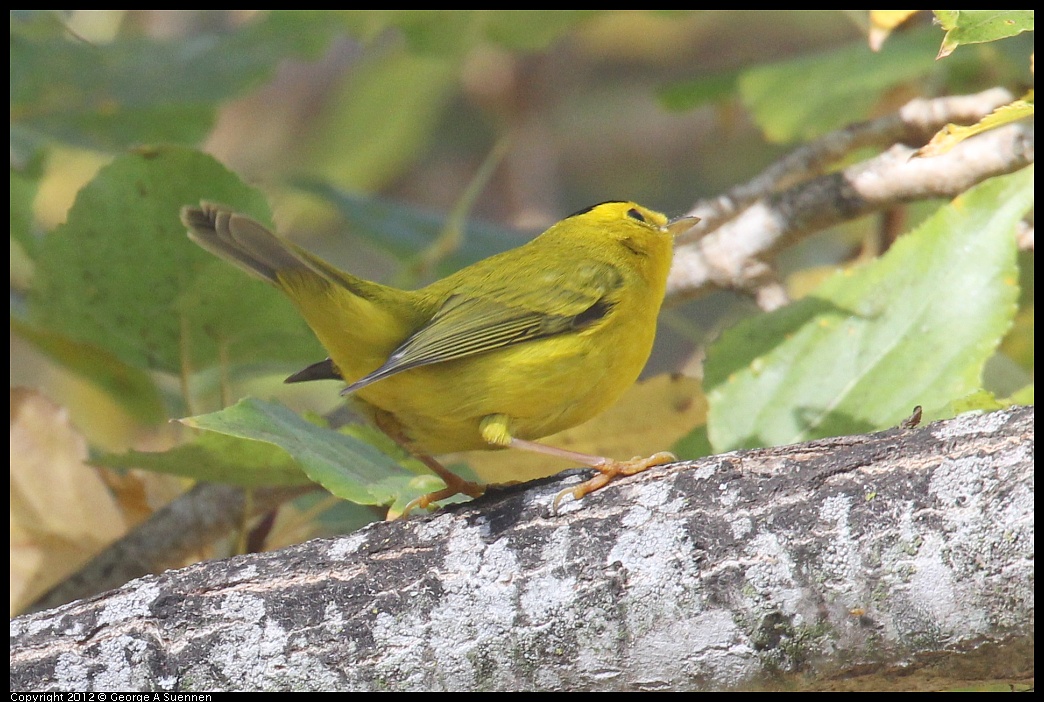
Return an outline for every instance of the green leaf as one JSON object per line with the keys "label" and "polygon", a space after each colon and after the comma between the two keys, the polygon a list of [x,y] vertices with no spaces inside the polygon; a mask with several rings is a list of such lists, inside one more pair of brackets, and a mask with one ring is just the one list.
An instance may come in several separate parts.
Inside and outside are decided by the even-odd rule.
{"label": "green leaf", "polygon": [[399,50],[386,53],[379,58],[359,66],[340,88],[332,92],[328,108],[311,138],[307,153],[312,162],[306,171],[341,187],[356,190],[373,190],[388,182],[419,156],[457,88],[457,66],[455,61],[441,56]]}
{"label": "green leaf", "polygon": [[360,504],[383,505],[405,502],[441,486],[441,482],[433,476],[417,476],[391,457],[371,444],[351,436],[310,423],[280,404],[248,398],[225,410],[179,420],[188,426],[275,445],[286,451],[293,458],[308,477],[338,497]]}
{"label": "green leaf", "polygon": [[204,432],[194,437],[191,441],[164,452],[149,452],[131,451],[121,454],[104,454],[89,461],[95,466],[126,469],[136,468],[209,482],[227,483],[246,487],[307,485],[312,481],[286,451],[272,444],[211,432]]}
{"label": "green leaf", "polygon": [[132,367],[174,373],[225,362],[256,362],[256,358],[304,362],[324,354],[298,313],[281,294],[211,256],[190,241],[179,218],[180,207],[209,198],[265,221],[269,219],[265,199],[209,156],[178,146],[124,155],[111,163],[80,191],[66,221],[42,240],[36,262],[37,269],[29,297],[30,326],[105,350]]}
{"label": "green leaf", "polygon": [[[1005,356],[1015,362],[1031,379],[1035,371],[1035,255],[1031,246],[1029,250],[1020,251],[1018,256],[1020,289],[1019,308],[1012,329],[1002,342],[1001,349]],[[991,388],[1002,392],[999,388]]]}
{"label": "green leaf", "polygon": [[342,10],[340,16],[350,34],[371,46],[376,39],[392,30],[397,30],[405,40],[410,52],[447,57],[460,56],[473,48],[481,36],[481,11],[470,10]]}
{"label": "green leaf", "polygon": [[705,104],[719,102],[735,94],[740,71],[730,71],[697,78],[673,84],[662,89],[659,93],[660,102],[667,109],[680,111],[694,109]]}
{"label": "green leaf", "polygon": [[937,70],[934,58],[936,35],[928,31],[914,31],[894,37],[876,54],[863,42],[827,52],[763,66],[745,72],[739,79],[740,95],[768,140],[784,143],[810,139],[851,122],[864,119],[885,92],[901,84]]}
{"label": "green leaf", "polygon": [[675,454],[680,460],[695,460],[706,456],[713,455],[714,451],[709,439],[706,426],[698,426],[674,444],[671,448],[671,452]]}
{"label": "green leaf", "polygon": [[935,15],[946,33],[938,53],[938,59],[950,55],[959,45],[990,42],[1009,37],[1034,29],[1034,10],[1009,10],[1003,11],[991,10],[935,10]]}
{"label": "green leaf", "polygon": [[529,51],[542,50],[582,22],[604,11],[590,10],[559,10],[551,12],[544,10],[355,10],[345,12],[347,25],[351,34],[369,42],[390,28],[396,28],[401,32],[412,52],[437,56],[462,56],[484,41],[489,40],[510,49]]}
{"label": "green leaf", "polygon": [[[991,393],[985,390],[977,390],[948,404],[947,413],[943,418],[947,418],[970,412],[988,412],[1003,409],[1009,404],[1000,400]],[[926,420],[931,421],[937,418],[929,416]]]}
{"label": "green leaf", "polygon": [[705,370],[710,403],[709,434],[716,452],[745,447],[786,444],[818,437],[864,432],[893,426],[922,404],[927,414],[981,388],[982,368],[1011,324],[1018,292],[1014,227],[1033,202],[1033,167],[1018,172],[981,183],[945,206],[894,245],[882,258],[856,270],[839,272],[809,296],[781,310],[746,321],[725,333],[709,350]]}
{"label": "green leaf", "polygon": [[490,39],[508,48],[521,50],[534,51],[545,49],[552,43],[582,23],[604,12],[604,10],[495,10],[485,11],[487,22],[487,33]]}
{"label": "green leaf", "polygon": [[401,30],[412,52],[448,57],[461,56],[472,49],[481,37],[480,10],[394,10],[393,24]]}
{"label": "green leaf", "polygon": [[11,125],[46,139],[54,139],[89,148],[115,150],[146,143],[196,143],[209,132],[218,103],[261,83],[286,55],[313,55],[329,43],[339,25],[329,13],[295,11],[270,13],[235,32],[197,36],[173,43],[123,35],[106,44],[91,44],[72,35],[52,14],[47,22],[42,16],[12,17],[11,38]]}

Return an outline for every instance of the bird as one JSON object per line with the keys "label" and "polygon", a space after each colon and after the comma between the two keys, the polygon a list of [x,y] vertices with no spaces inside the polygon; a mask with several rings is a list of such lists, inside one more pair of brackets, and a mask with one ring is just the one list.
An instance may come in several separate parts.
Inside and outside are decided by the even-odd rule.
{"label": "bird", "polygon": [[207,200],[181,209],[181,218],[192,242],[281,291],[292,301],[330,356],[288,377],[287,382],[333,379],[347,383],[343,391],[372,423],[416,456],[445,483],[445,487],[408,503],[401,516],[461,493],[474,498],[483,495],[486,485],[466,480],[444,467],[435,457],[450,452],[511,448],[564,458],[595,469],[595,476],[558,494],[552,504],[554,512],[566,496],[579,500],[617,478],[677,460],[668,451],[622,461],[542,444],[537,440],[582,423],[608,407],[637,379],[651,352],[673,252],[673,239],[699,221],[695,216],[674,219],[630,201],[605,201],[569,215],[529,242],[477,262],[417,290],[404,290],[369,281],[341,270],[278,235],[253,218]]}

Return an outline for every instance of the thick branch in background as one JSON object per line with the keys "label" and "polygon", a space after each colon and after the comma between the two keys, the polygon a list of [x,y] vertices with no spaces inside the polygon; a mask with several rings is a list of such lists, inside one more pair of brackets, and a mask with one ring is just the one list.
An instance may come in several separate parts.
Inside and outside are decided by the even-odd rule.
{"label": "thick branch in background", "polygon": [[[914,100],[892,115],[833,132],[792,152],[751,180],[718,197],[697,203],[689,212],[702,218],[677,249],[668,285],[668,303],[694,298],[720,287],[758,292],[760,305],[767,310],[782,305],[786,298],[777,294],[759,296],[771,275],[768,261],[782,249],[828,227],[916,200],[955,196],[986,179],[1016,171],[1034,161],[1034,131],[1032,122],[1019,123],[970,138],[943,155],[927,158],[912,158],[918,147],[949,122],[972,123],[1013,98],[1004,90],[994,89],[977,95]],[[829,174],[829,167],[858,149],[873,146],[883,150],[878,155]]]}
{"label": "thick branch in background", "polygon": [[233,558],[146,577],[101,596],[11,620],[11,690],[213,690],[228,689],[513,690],[711,689],[806,684],[917,687],[921,680],[997,679],[1013,681],[1033,673],[1033,408],[1018,408],[907,429],[720,455],[650,470],[548,515],[548,504],[563,484],[544,482],[403,522],[375,524],[346,537],[309,542],[277,552]]}
{"label": "thick branch in background", "polygon": [[240,528],[251,517],[271,511],[302,493],[306,489],[281,487],[254,489],[248,497],[243,488],[229,485],[202,484],[195,487],[162,508],[131,532],[106,548],[78,571],[51,589],[33,603],[30,611],[43,610],[122,585],[132,579],[163,570],[184,562],[213,542]]}

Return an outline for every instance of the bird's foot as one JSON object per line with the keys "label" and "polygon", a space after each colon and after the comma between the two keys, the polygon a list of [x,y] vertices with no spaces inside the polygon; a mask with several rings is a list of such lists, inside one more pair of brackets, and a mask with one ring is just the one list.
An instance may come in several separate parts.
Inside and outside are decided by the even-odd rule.
{"label": "bird's foot", "polygon": [[451,480],[446,480],[446,476],[442,476],[447,485],[444,489],[425,494],[410,501],[396,518],[405,519],[411,511],[416,508],[426,509],[433,504],[458,494],[462,494],[474,498],[482,496],[486,489],[486,485],[464,480],[454,475]]}
{"label": "bird's foot", "polygon": [[618,477],[638,474],[653,467],[678,461],[676,456],[669,452],[659,452],[649,457],[636,457],[626,461],[607,460],[603,463],[591,466],[597,470],[598,474],[577,486],[559,492],[552,504],[552,512],[556,514],[560,503],[566,496],[571,496],[575,501],[607,485]]}

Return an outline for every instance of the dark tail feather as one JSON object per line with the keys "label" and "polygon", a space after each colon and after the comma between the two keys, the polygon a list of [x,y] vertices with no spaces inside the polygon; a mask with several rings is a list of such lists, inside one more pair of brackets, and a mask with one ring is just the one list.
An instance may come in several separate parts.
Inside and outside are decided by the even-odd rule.
{"label": "dark tail feather", "polygon": [[291,383],[304,382],[318,380],[343,380],[342,376],[330,358],[324,360],[310,365],[285,379],[283,383]]}
{"label": "dark tail feather", "polygon": [[202,202],[199,208],[188,206],[181,209],[181,219],[189,231],[189,238],[206,250],[236,265],[247,272],[269,283],[278,284],[277,273],[298,269],[311,269],[298,256],[290,245],[253,219],[208,202]]}

